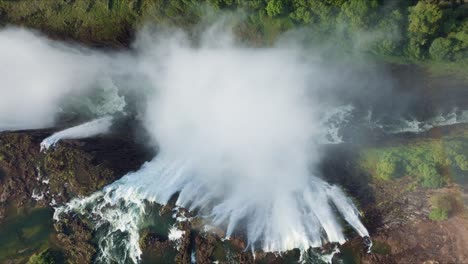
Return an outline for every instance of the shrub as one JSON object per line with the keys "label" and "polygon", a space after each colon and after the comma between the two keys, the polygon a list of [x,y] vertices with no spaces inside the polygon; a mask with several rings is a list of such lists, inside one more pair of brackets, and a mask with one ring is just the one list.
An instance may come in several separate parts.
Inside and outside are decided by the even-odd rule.
{"label": "shrub", "polygon": [[422,180],[422,184],[424,187],[431,188],[439,188],[445,185],[445,181],[443,177],[438,171],[434,164],[427,163],[423,163],[418,166],[418,170],[421,178]]}
{"label": "shrub", "polygon": [[456,156],[455,157],[455,161],[457,165],[460,169],[464,171],[468,171],[468,161],[465,155],[458,155]]}
{"label": "shrub", "polygon": [[381,158],[379,160],[376,166],[376,172],[378,176],[379,177],[385,180],[389,180],[393,178],[394,177],[397,170],[398,157],[392,153],[388,152],[383,154]]}
{"label": "shrub", "polygon": [[436,208],[432,209],[428,217],[429,217],[430,220],[436,221],[440,221],[448,219],[448,211],[440,208]]}
{"label": "shrub", "polygon": [[453,196],[449,194],[438,194],[436,195],[432,196],[430,201],[432,208],[432,209],[428,216],[430,220],[436,221],[447,220],[451,213],[452,213],[455,200]]}
{"label": "shrub", "polygon": [[54,255],[49,249],[47,249],[43,251],[32,255],[29,259],[28,262],[28,264],[54,264],[56,263]]}

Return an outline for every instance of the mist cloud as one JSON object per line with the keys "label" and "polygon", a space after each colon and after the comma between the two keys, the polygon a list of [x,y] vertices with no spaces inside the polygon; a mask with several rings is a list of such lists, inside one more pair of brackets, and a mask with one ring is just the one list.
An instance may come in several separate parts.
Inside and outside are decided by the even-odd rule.
{"label": "mist cloud", "polygon": [[53,125],[56,115],[60,110],[60,105],[67,95],[89,89],[104,68],[104,56],[76,47],[72,47],[56,42],[52,42],[34,33],[23,29],[13,28],[0,30],[0,78],[2,83],[0,87],[0,130],[11,129],[20,129],[41,128]]}
{"label": "mist cloud", "polygon": [[320,161],[320,144],[328,129],[321,120],[328,108],[319,95],[323,87],[319,84],[326,83],[331,85],[338,76],[322,70],[319,58],[307,58],[299,47],[248,48],[236,45],[228,33],[208,31],[195,45],[183,33],[170,36],[144,35],[138,42],[140,73],[148,78],[151,88],[145,110],[144,121],[147,129],[160,148],[160,154],[140,171],[129,175],[115,185],[118,190],[129,188],[145,194],[148,199],[166,203],[174,193],[178,193],[177,205],[200,210],[200,214],[217,225],[226,227],[226,235],[230,236],[240,230],[245,230],[249,244],[253,248],[261,248],[274,251],[321,245],[324,241],[341,242],[345,240],[336,212],[331,205],[335,206],[343,217],[362,235],[367,235],[367,231],[359,221],[357,211],[352,204],[338,188],[326,184],[316,173],[313,166]]}
{"label": "mist cloud", "polygon": [[[105,222],[109,223],[110,229],[107,239],[124,226],[128,228],[130,256],[135,262],[141,252],[138,245],[138,221],[144,213],[141,199],[166,203],[174,194],[178,194],[177,204],[195,210],[208,221],[226,229],[226,236],[244,233],[252,250],[262,248],[269,251],[279,251],[300,247],[320,246],[324,242],[345,242],[340,219],[345,219],[362,237],[369,234],[358,218],[358,211],[338,187],[327,184],[317,172],[316,167],[321,157],[320,145],[329,131],[324,118],[336,100],[331,96],[336,90],[325,91],[343,82],[339,71],[330,71],[318,56],[309,55],[297,45],[283,45],[266,48],[252,48],[237,44],[231,34],[222,27],[213,27],[195,39],[180,31],[142,31],[132,51],[109,56],[103,53],[53,43],[23,30],[5,30],[0,33],[1,78],[6,80],[1,92],[0,125],[13,124],[14,128],[33,128],[51,126],[61,106],[71,98],[96,88],[97,80],[109,78],[125,95],[139,99],[133,102],[139,118],[159,149],[159,154],[139,171],[131,173],[90,197],[70,203],[67,208],[73,210],[90,203],[97,209],[92,211],[100,220],[98,226]],[[117,201],[123,201],[126,206],[137,208],[118,212],[122,217],[114,219]],[[73,137],[81,137],[86,131],[74,129]]]}

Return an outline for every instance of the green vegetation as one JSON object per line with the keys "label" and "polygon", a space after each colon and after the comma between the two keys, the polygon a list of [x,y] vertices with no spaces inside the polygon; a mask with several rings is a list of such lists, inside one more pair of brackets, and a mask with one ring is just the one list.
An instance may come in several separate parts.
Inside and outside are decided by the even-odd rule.
{"label": "green vegetation", "polygon": [[449,216],[454,212],[456,207],[457,207],[459,202],[454,195],[450,194],[437,194],[433,196],[432,196],[430,201],[431,203],[432,209],[428,216],[430,220],[436,221],[440,221],[448,219]]}
{"label": "green vegetation", "polygon": [[409,144],[387,147],[377,147],[364,150],[360,162],[360,167],[378,179],[389,180],[404,176],[411,176],[424,187],[431,188],[439,188],[444,186],[447,182],[454,181],[464,183],[467,181],[468,167],[468,142],[465,137],[447,137],[439,139],[434,139],[422,140]]}
{"label": "green vegetation", "polygon": [[58,256],[56,256],[57,254],[49,249],[47,249],[43,251],[32,255],[27,263],[28,264],[54,264],[59,262],[55,261],[58,259]]}
{"label": "green vegetation", "polygon": [[330,43],[348,53],[356,50],[396,62],[411,63],[433,62],[440,65],[432,69],[442,69],[441,64],[455,65],[462,73],[466,73],[468,62],[468,3],[458,0],[449,1],[443,0],[170,0],[102,0],[62,1],[22,0],[13,1],[0,0],[0,24],[10,23],[40,29],[54,36],[76,39],[86,43],[116,46],[128,45],[135,31],[146,22],[189,28],[198,23],[217,10],[241,13],[243,18],[236,27],[235,31],[241,39],[260,45],[267,45],[285,31],[297,28],[302,29],[301,34],[315,45]]}

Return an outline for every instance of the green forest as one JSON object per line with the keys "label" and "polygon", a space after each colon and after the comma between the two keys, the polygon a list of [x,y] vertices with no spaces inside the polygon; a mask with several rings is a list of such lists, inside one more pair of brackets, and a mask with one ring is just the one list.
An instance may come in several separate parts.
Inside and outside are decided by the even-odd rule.
{"label": "green forest", "polygon": [[240,18],[235,27],[235,32],[241,40],[257,45],[269,45],[282,33],[291,30],[301,30],[303,36],[311,42],[324,45],[332,44],[341,51],[347,52],[356,50],[387,61],[401,63],[424,63],[434,65],[451,65],[450,71],[466,71],[468,64],[468,4],[463,0],[289,0],[79,0],[52,1],[34,0],[0,0],[0,23],[6,25],[10,23],[39,29],[59,38],[68,38],[97,46],[108,46],[120,47],[129,45],[137,29],[144,24],[152,23],[160,25],[181,27],[187,29],[223,14],[234,14]]}

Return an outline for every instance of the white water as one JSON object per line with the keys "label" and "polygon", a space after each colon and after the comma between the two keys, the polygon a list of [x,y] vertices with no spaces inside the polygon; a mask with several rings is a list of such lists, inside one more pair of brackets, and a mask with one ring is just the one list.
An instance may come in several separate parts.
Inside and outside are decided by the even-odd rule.
{"label": "white water", "polygon": [[343,143],[343,138],[340,134],[340,130],[342,126],[349,122],[352,116],[354,108],[351,104],[346,105],[327,110],[321,119],[321,125],[326,128],[325,133],[322,137],[321,143],[326,144],[336,144]]}
{"label": "white water", "polygon": [[[315,170],[321,158],[320,144],[326,137],[330,143],[341,141],[336,125],[347,117],[339,111],[330,115],[330,126],[322,124],[328,120],[329,108],[318,96],[322,84],[333,85],[339,76],[322,68],[319,58],[307,58],[306,53],[295,47],[248,48],[234,43],[225,28],[210,28],[196,45],[192,45],[187,35],[174,31],[167,35],[141,34],[131,54],[118,54],[112,57],[92,51],[53,43],[23,30],[6,30],[0,32],[0,75],[4,83],[0,100],[0,125],[13,129],[41,128],[53,125],[55,118],[64,105],[73,108],[73,99],[79,98],[78,108],[91,108],[102,114],[123,110],[124,102],[113,82],[107,83],[107,77],[126,81],[129,94],[135,93],[137,119],[142,121],[152,140],[147,144],[160,146],[161,153],[142,168],[88,197],[73,200],[68,204],[57,209],[55,216],[57,220],[62,213],[73,211],[87,216],[93,223],[98,235],[99,259],[103,262],[137,262],[141,254],[139,246],[139,232],[145,212],[146,201],[154,201],[165,204],[173,194],[178,193],[177,205],[195,210],[211,224],[225,229],[227,238],[241,231],[245,232],[249,249],[263,249],[267,251],[282,251],[294,248],[318,247],[325,242],[345,242],[340,219],[344,219],[362,236],[368,235],[353,204],[338,187],[327,184]],[[106,132],[111,125],[111,117],[106,117],[56,133],[42,142],[41,149],[47,149],[62,139],[94,136]],[[91,100],[81,103],[81,96],[87,96],[96,90],[96,84],[112,87],[102,92],[115,94],[109,103]]]}
{"label": "white water", "polygon": [[[237,47],[226,38],[202,40],[199,47],[192,47],[184,38],[176,34],[162,39],[144,38],[136,46],[140,52],[136,69],[150,84],[141,111],[145,127],[161,150],[158,156],[137,171],[128,174],[121,179],[89,197],[74,200],[56,211],[55,218],[59,220],[60,214],[72,211],[80,213],[92,220],[99,235],[99,259],[104,262],[113,261],[121,263],[128,261],[138,262],[141,254],[138,232],[145,214],[145,201],[166,204],[173,195],[179,193],[176,205],[194,210],[209,223],[225,230],[226,238],[243,231],[247,238],[247,248],[252,250],[281,251],[297,248],[319,247],[326,242],[343,243],[346,239],[343,233],[340,217],[362,236],[369,236],[359,219],[359,212],[339,188],[328,184],[317,176],[314,167],[320,160],[320,144],[330,128],[322,123],[331,124],[332,130],[347,117],[350,106],[332,113],[315,94],[322,87],[315,85],[320,81],[332,83],[336,76],[330,76],[317,64],[305,61],[299,50],[288,48],[256,49]],[[339,140],[338,136],[332,133],[331,140]],[[126,254],[121,256],[121,248]]]}
{"label": "white water", "polygon": [[106,116],[101,118],[84,123],[55,133],[48,137],[43,140],[40,145],[42,151],[48,150],[50,147],[54,147],[60,140],[67,139],[76,139],[87,138],[103,134],[108,133],[112,124],[112,116]]}
{"label": "white water", "polygon": [[[208,213],[201,216],[212,220],[216,226],[228,222],[226,236],[230,237],[240,220],[247,220],[247,231],[249,246],[253,248],[255,243],[259,243],[264,251],[282,251],[298,247],[304,249],[321,246],[324,241],[342,243],[346,240],[338,220],[338,215],[346,220],[357,232],[360,236],[369,236],[368,232],[359,219],[358,211],[338,187],[330,185],[315,177],[311,177],[305,187],[300,192],[284,192],[268,201],[256,200],[253,196],[235,195],[217,204],[212,202],[222,199],[222,195],[192,176],[193,170],[190,162],[168,160],[164,155],[160,155],[137,172],[131,173],[111,185],[87,198],[73,200],[67,205],[56,210],[54,218],[58,220],[61,214],[74,211],[93,219],[96,230],[106,224],[111,225],[106,234],[100,237],[100,260],[113,260],[123,264],[126,260],[113,252],[113,242],[121,231],[130,235],[120,243],[125,245],[128,257],[135,263],[139,261],[141,253],[139,245],[139,231],[141,220],[145,213],[144,201],[155,201],[165,205],[176,191],[180,191],[176,205],[193,209],[206,207],[211,203],[215,206]],[[176,239],[182,235],[181,230],[172,230],[170,236]],[[337,208],[336,212],[328,204]]]}
{"label": "white water", "polygon": [[458,109],[454,109],[454,110],[448,113],[444,114],[440,113],[434,117],[427,120],[407,119],[400,120],[398,124],[387,126],[382,125],[385,131],[392,133],[403,133],[407,132],[414,133],[421,133],[429,130],[435,127],[453,125],[457,124],[468,123],[468,110],[458,111]]}

